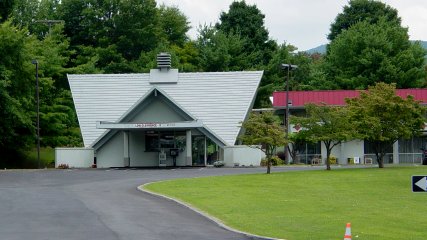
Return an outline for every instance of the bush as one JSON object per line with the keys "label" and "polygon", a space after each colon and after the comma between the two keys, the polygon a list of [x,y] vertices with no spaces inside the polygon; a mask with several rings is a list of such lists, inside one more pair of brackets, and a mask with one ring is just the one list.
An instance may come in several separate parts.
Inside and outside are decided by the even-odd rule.
{"label": "bush", "polygon": [[67,164],[59,164],[57,168],[60,169],[69,169],[69,165]]}
{"label": "bush", "polygon": [[281,158],[277,156],[273,156],[271,159],[271,164],[274,166],[283,165],[284,163],[284,162]]}
{"label": "bush", "polygon": [[225,165],[224,162],[225,161],[216,161],[213,163],[214,167],[223,167]]}
{"label": "bush", "polygon": [[260,161],[260,166],[265,167],[267,166],[267,160],[268,159],[264,158]]}
{"label": "bush", "polygon": [[[272,166],[284,165],[284,161],[280,158],[277,156],[273,156],[270,161]],[[260,163],[260,166],[264,166],[263,167],[267,166],[267,159],[265,158],[263,158]]]}

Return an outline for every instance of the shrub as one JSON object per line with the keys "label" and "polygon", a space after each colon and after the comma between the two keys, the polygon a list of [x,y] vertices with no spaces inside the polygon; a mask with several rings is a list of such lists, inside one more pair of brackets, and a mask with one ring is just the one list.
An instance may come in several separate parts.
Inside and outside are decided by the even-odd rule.
{"label": "shrub", "polygon": [[264,158],[260,161],[260,166],[265,167],[267,166],[267,160],[268,159]]}
{"label": "shrub", "polygon": [[[277,156],[273,156],[270,160],[272,166],[284,165],[284,161],[280,158]],[[267,158],[263,158],[260,163],[260,166],[267,166]]]}
{"label": "shrub", "polygon": [[280,158],[277,156],[273,156],[271,159],[271,164],[274,166],[283,165],[284,163],[284,161]]}
{"label": "shrub", "polygon": [[59,164],[57,168],[60,169],[69,169],[69,165],[67,164]]}

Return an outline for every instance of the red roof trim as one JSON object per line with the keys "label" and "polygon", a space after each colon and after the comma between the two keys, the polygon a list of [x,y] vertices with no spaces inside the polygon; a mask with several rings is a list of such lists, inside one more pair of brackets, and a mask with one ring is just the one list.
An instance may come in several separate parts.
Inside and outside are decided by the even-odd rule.
{"label": "red roof trim", "polygon": [[[318,90],[314,91],[289,91],[289,102],[293,108],[299,107],[303,107],[306,103],[324,103],[328,105],[335,105],[340,106],[345,105],[345,99],[358,97],[360,94],[360,90]],[[427,104],[427,89],[397,89],[397,95],[405,98],[409,95],[413,95],[416,100],[421,101],[422,104]],[[279,92],[273,92],[273,108],[279,108],[284,107],[286,102],[286,92],[281,91]]]}

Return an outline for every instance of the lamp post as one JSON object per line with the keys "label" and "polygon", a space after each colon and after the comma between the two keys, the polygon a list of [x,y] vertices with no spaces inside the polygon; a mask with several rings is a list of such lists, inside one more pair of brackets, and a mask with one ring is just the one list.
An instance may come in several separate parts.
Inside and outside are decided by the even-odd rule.
{"label": "lamp post", "polygon": [[[287,70],[286,87],[286,102],[284,118],[285,132],[285,137],[287,141],[289,137],[289,87],[290,71],[297,69],[298,67],[297,65],[287,64],[281,64],[281,67],[283,70]],[[285,158],[288,164],[289,162],[290,164],[288,145],[288,143],[286,143],[285,148]]]}
{"label": "lamp post", "polygon": [[38,61],[36,60],[32,60],[32,64],[34,64],[36,68],[36,74],[35,72],[36,82],[36,93],[37,111],[37,134],[37,165],[39,169],[40,167],[40,117],[39,90],[38,68]]}

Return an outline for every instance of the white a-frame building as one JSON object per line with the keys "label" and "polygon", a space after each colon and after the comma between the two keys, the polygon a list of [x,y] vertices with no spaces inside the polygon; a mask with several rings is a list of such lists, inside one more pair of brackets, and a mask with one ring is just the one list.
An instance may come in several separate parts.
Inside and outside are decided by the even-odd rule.
{"label": "white a-frame building", "polygon": [[204,166],[225,158],[224,149],[238,144],[238,137],[241,132],[240,123],[246,119],[252,108],[257,89],[263,73],[262,71],[227,72],[179,73],[177,69],[170,69],[170,54],[158,54],[158,69],[152,69],[150,73],[138,74],[101,74],[67,75],[70,85],[85,147],[87,149],[93,149],[94,163],[99,167],[139,167],[162,166]]}

